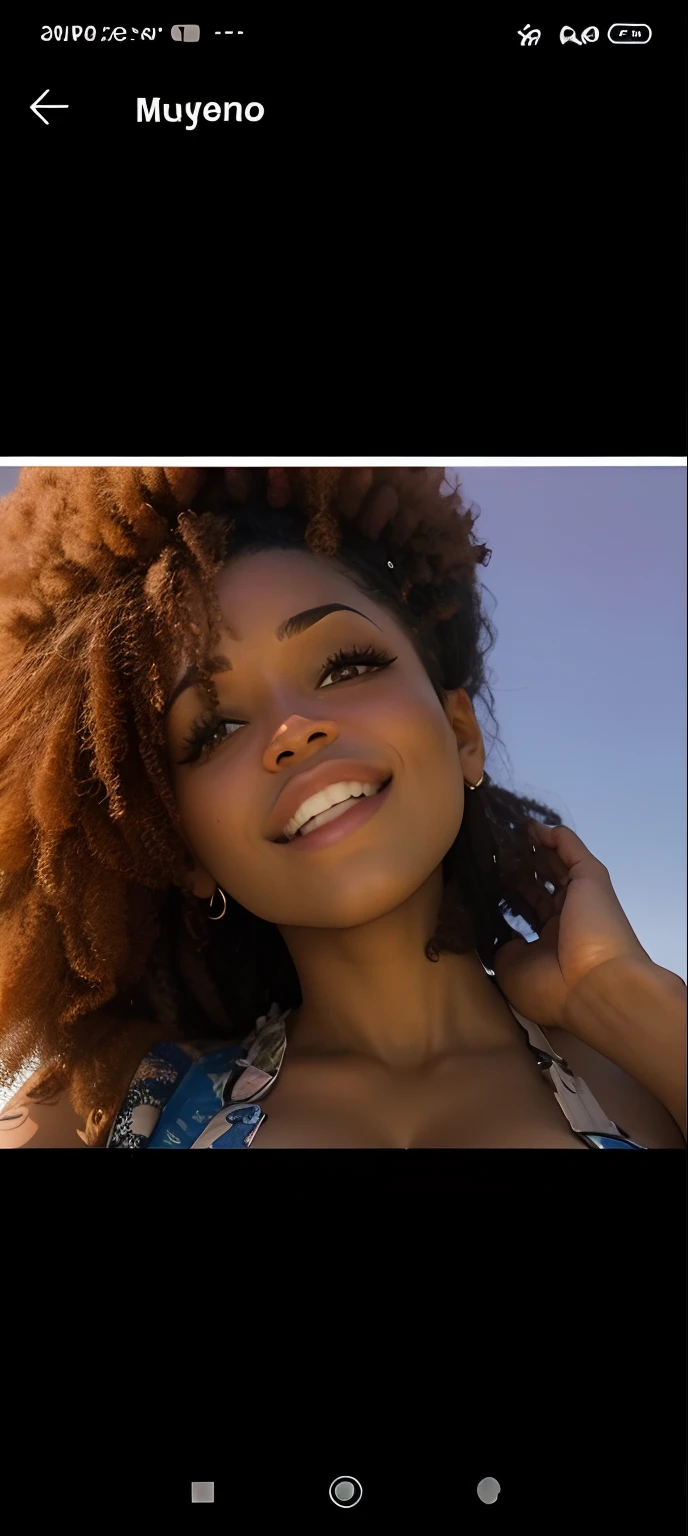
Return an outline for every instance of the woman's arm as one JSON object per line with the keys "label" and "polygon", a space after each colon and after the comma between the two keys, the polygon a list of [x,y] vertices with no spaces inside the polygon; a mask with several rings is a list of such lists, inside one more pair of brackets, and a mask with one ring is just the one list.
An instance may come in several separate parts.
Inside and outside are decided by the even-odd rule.
{"label": "woman's arm", "polygon": [[566,1003],[565,1028],[579,1040],[600,1052],[646,1089],[665,1107],[686,1139],[686,987],[680,977],[650,961],[627,959],[604,962],[589,972],[573,989]]}

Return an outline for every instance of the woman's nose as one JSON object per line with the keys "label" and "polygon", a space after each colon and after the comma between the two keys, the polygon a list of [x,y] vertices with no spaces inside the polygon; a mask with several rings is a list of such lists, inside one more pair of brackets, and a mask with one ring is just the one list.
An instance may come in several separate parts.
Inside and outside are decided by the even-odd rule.
{"label": "woman's nose", "polygon": [[327,745],[335,742],[339,734],[339,728],[336,722],[329,720],[307,719],[299,715],[293,715],[280,726],[263,754],[263,765],[270,771],[278,771],[286,759],[295,759],[306,760]]}

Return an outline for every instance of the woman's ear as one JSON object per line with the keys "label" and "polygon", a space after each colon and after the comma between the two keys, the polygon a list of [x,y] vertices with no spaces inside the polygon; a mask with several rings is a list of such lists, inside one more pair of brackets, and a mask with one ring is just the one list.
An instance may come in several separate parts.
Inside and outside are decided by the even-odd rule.
{"label": "woman's ear", "polygon": [[476,785],[483,773],[485,762],[485,751],[481,731],[471,702],[465,689],[460,688],[445,692],[445,710],[450,725],[456,738],[464,780]]}

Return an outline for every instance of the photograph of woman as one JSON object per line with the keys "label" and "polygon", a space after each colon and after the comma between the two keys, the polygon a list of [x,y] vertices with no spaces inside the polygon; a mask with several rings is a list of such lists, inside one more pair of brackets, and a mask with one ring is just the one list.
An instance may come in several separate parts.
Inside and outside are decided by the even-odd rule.
{"label": "photograph of woman", "polygon": [[615,893],[611,871],[550,806],[501,786],[489,772],[477,702],[495,719],[485,660],[494,640],[478,575],[492,556],[454,472],[435,468],[168,468],[74,466],[24,469],[0,505],[0,997],[0,1148],[476,1148],[645,1149],[685,1147],[685,984],[645,950]]}

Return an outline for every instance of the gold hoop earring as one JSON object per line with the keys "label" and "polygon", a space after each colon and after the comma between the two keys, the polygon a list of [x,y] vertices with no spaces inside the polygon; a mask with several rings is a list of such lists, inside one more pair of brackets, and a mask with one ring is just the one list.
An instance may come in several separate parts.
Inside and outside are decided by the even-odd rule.
{"label": "gold hoop earring", "polygon": [[484,778],[484,770],[479,781],[474,785],[473,785],[464,780],[464,784],[468,789],[473,790],[477,789],[482,785]]}
{"label": "gold hoop earring", "polygon": [[224,892],[218,887],[217,887],[210,900],[210,904],[211,908],[215,895],[219,889],[224,902],[223,911],[214,917],[209,911],[208,915],[210,921],[218,921],[225,915],[227,907],[226,897]]}

